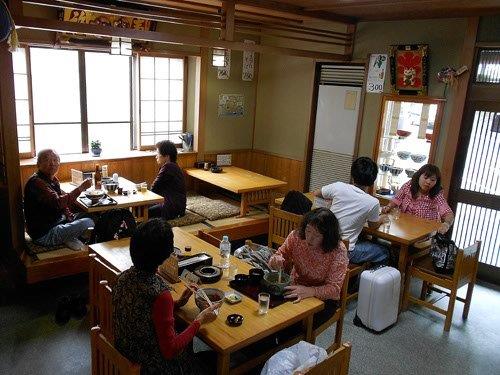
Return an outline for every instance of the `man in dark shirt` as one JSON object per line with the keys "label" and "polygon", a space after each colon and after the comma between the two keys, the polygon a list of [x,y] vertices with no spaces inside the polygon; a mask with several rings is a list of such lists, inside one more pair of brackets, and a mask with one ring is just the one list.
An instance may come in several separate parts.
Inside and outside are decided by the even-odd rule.
{"label": "man in dark shirt", "polygon": [[185,215],[186,203],[186,190],[184,176],[183,172],[176,162],[177,156],[177,150],[174,144],[170,141],[165,140],[156,143],[157,151],[156,160],[160,168],[157,176],[153,183],[151,190],[156,193],[164,197],[164,203],[155,205],[149,208],[148,217],[161,217],[168,220]]}
{"label": "man in dark shirt", "polygon": [[38,171],[30,178],[26,184],[24,192],[24,210],[27,232],[35,243],[44,246],[53,246],[63,244],[74,250],[81,250],[84,245],[78,238],[89,228],[94,226],[93,219],[82,217],[82,214],[74,214],[70,209],[78,196],[92,184],[91,179],[87,179],[71,192],[67,194],[61,191],[59,181],[55,176],[59,170],[60,159],[57,153],[49,148],[39,152],[37,158]]}

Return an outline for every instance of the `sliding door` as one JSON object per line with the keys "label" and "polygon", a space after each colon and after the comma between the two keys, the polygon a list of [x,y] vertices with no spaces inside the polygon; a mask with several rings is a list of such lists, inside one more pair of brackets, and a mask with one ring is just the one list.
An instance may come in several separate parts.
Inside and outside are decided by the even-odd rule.
{"label": "sliding door", "polygon": [[480,271],[483,277],[492,280],[500,280],[500,96],[500,50],[488,49],[478,51],[476,61],[476,71],[470,87],[461,132],[461,136],[454,169],[454,182],[450,197],[456,208],[456,219],[452,234],[452,238],[460,248],[466,247],[477,239],[482,241],[482,249],[480,257],[481,266]]}

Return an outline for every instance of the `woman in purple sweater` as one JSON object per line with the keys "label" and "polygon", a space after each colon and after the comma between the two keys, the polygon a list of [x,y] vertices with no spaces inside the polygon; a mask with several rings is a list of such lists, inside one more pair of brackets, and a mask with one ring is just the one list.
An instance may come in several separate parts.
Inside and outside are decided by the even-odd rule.
{"label": "woman in purple sweater", "polygon": [[156,160],[160,168],[157,176],[152,185],[151,190],[156,193],[164,197],[164,202],[153,206],[149,208],[149,217],[161,217],[168,220],[184,215],[186,207],[186,190],[184,176],[183,172],[176,162],[177,158],[177,150],[172,141],[163,140],[156,144],[157,151]]}

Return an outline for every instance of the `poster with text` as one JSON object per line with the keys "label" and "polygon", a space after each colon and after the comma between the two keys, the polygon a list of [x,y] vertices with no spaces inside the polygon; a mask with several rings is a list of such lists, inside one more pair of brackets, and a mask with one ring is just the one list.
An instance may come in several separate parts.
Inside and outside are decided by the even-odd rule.
{"label": "poster with text", "polygon": [[385,75],[388,56],[387,54],[371,54],[370,57],[369,68],[367,76],[366,91],[368,93],[383,93]]}

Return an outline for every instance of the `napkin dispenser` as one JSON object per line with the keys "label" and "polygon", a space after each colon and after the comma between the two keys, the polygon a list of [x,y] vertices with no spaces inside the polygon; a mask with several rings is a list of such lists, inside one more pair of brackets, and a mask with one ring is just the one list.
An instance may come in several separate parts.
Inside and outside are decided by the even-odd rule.
{"label": "napkin dispenser", "polygon": [[213,258],[209,254],[205,253],[199,253],[194,255],[177,255],[173,254],[159,267],[159,271],[160,275],[164,277],[169,281],[173,283],[179,282],[179,275],[182,274],[183,270],[186,269],[190,271],[194,271],[197,267],[205,265],[213,265]]}

